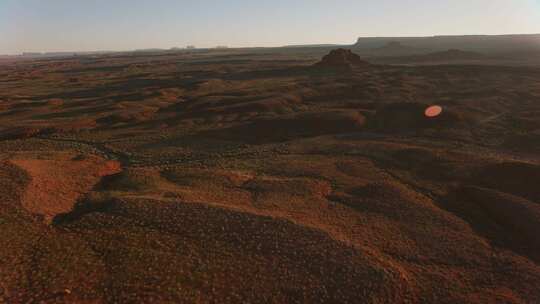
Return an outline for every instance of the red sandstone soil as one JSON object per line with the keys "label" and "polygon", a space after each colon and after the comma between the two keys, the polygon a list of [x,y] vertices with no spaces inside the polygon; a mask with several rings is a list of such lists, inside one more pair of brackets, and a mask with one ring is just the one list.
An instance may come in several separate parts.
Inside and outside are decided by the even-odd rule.
{"label": "red sandstone soil", "polygon": [[113,161],[108,161],[95,157],[89,157],[81,156],[80,160],[76,155],[67,153],[68,154],[53,155],[52,159],[32,159],[31,156],[16,156],[11,162],[24,170],[30,178],[30,182],[22,198],[21,203],[24,208],[31,213],[44,216],[45,220],[49,222],[54,216],[71,211],[78,199],[88,192],[105,176],[114,174],[120,172],[120,163]]}

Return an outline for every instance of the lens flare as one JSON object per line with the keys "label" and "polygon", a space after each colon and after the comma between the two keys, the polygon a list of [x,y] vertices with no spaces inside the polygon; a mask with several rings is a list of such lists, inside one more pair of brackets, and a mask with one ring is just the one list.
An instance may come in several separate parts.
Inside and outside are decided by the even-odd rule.
{"label": "lens flare", "polygon": [[435,105],[428,107],[425,111],[425,116],[430,118],[439,116],[442,113],[443,109],[442,107],[437,105]]}

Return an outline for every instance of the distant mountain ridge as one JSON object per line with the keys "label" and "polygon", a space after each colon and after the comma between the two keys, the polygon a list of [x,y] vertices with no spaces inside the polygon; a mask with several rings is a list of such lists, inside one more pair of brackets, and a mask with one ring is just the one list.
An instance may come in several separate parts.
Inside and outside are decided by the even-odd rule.
{"label": "distant mountain ridge", "polygon": [[490,52],[507,52],[519,50],[528,50],[535,49],[540,50],[540,34],[525,34],[521,35],[476,35],[454,36],[437,36],[415,37],[360,37],[354,45],[355,48],[369,49],[370,48],[380,48],[391,43],[399,43],[404,46],[417,48],[428,49],[435,51],[441,51],[451,49],[459,49],[467,51]]}

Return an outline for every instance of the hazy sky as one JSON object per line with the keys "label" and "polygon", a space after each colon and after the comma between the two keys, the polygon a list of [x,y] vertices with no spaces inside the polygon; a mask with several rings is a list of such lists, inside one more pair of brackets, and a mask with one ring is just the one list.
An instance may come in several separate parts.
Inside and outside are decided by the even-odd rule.
{"label": "hazy sky", "polygon": [[277,46],[291,44],[333,43],[353,43],[358,36],[384,36],[477,34],[540,33],[540,0],[380,0],[374,1],[352,0],[200,0],[196,1],[174,0],[0,0],[0,54],[19,53],[25,51],[47,51],[124,50],[142,48],[166,48],[191,44],[201,47],[209,47],[218,45],[239,46]]}

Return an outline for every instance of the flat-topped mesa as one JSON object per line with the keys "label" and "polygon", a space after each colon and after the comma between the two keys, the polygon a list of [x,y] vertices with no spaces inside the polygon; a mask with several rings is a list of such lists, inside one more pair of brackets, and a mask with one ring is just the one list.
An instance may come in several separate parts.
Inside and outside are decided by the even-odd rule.
{"label": "flat-topped mesa", "polygon": [[358,66],[368,66],[369,63],[361,59],[358,55],[354,53],[350,50],[341,48],[333,50],[328,54],[323,57],[321,61],[315,64],[315,66],[324,67],[350,68]]}

